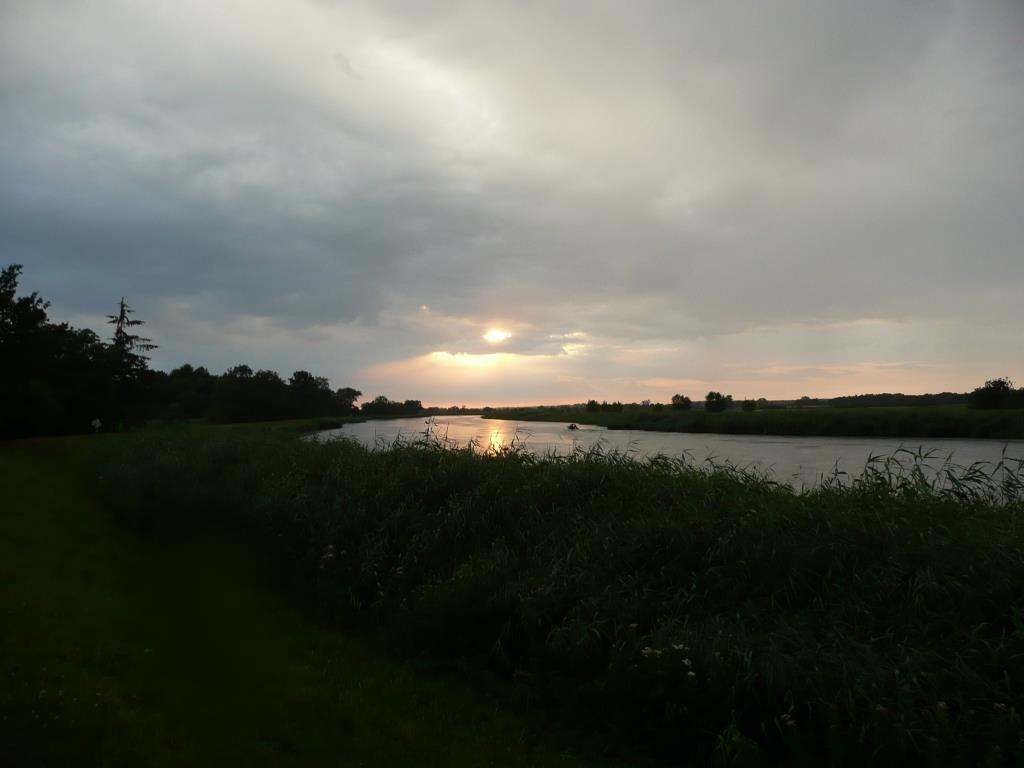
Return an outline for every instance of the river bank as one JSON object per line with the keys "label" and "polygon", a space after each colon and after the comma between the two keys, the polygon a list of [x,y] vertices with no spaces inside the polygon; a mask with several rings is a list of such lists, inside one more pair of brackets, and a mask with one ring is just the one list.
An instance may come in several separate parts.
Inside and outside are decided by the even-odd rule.
{"label": "river bank", "polygon": [[485,453],[445,449],[428,442],[373,452],[351,441],[302,441],[278,431],[209,430],[143,435],[117,445],[102,461],[104,477],[127,498],[144,500],[122,517],[122,525],[170,539],[198,523],[260,533],[316,610],[346,626],[373,628],[396,653],[487,671],[503,681],[512,696],[616,745],[623,754],[677,763],[832,765],[974,764],[1020,757],[1024,703],[1024,641],[1019,610],[1024,573],[1024,531],[1014,522],[1023,510],[1020,473],[968,474],[941,488],[931,485],[918,473],[882,464],[845,486],[824,486],[800,492],[740,469],[698,467],[663,457],[641,461],[589,452],[549,458],[511,448]]}
{"label": "river bank", "polygon": [[926,438],[1024,439],[1024,409],[977,410],[964,406],[943,406],[819,408],[815,407],[756,410],[749,412],[736,409],[715,413],[703,409],[655,411],[649,408],[624,409],[620,412],[596,412],[558,407],[495,409],[486,412],[483,418],[530,421],[569,422],[601,426],[611,430],[622,429],[675,432],[795,436]]}
{"label": "river bank", "polygon": [[[157,433],[201,454],[204,441],[222,439],[242,447],[253,430],[291,442],[299,423],[190,428],[187,438],[178,428],[93,437],[40,439],[0,443],[0,629],[0,761],[6,766],[276,766],[338,765],[395,766],[617,766],[597,753],[578,751],[576,737],[478,688],[474,681],[456,670],[383,652],[381,638],[338,629],[307,611],[275,566],[280,552],[250,528],[211,514],[210,521],[146,530],[130,524],[149,502],[117,488],[100,492],[95,471],[97,450],[120,456],[123,472],[145,471],[150,459],[134,453]],[[245,500],[228,474],[206,490]]]}

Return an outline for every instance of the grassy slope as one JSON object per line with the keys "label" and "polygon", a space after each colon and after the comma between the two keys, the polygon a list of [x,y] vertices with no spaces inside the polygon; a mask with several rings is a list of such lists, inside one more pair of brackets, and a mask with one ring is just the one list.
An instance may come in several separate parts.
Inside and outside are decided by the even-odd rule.
{"label": "grassy slope", "polygon": [[783,409],[745,412],[736,409],[721,413],[709,413],[701,409],[678,411],[627,410],[622,412],[588,412],[584,410],[517,409],[490,411],[484,418],[563,422],[599,425],[612,429],[635,429],[656,431],[739,434],[760,434],[806,436],[929,437],[1012,439],[1024,439],[1024,409],[1008,410],[976,410],[961,406],[927,406],[919,407],[822,408]]}
{"label": "grassy slope", "polygon": [[265,562],[253,541],[227,532],[143,538],[112,524],[80,472],[87,438],[0,443],[0,481],[5,501],[0,508],[0,746],[4,765],[432,765],[574,765],[564,737],[547,735],[540,723],[506,711],[489,697],[453,679],[443,679],[381,656],[367,641],[318,627],[273,589]]}

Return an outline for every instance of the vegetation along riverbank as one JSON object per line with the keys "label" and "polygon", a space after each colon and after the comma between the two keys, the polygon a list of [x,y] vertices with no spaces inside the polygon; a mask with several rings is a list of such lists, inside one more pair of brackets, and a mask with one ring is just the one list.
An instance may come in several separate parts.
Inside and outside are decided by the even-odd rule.
{"label": "vegetation along riverbank", "polygon": [[[0,442],[0,482],[4,490],[0,519],[0,763],[7,768],[46,766],[324,766],[616,766],[597,753],[580,751],[577,736],[557,729],[508,699],[484,692],[459,670],[384,654],[372,633],[344,632],[321,621],[292,596],[277,564],[282,553],[276,542],[208,498],[193,510],[159,507],[165,524],[144,531],[131,524],[156,511],[151,498],[131,495],[116,476],[100,494],[95,473],[95,443],[104,442],[126,472],[134,465],[148,477],[157,467],[129,454],[144,445],[115,436]],[[235,444],[239,462],[249,450],[251,427],[231,426],[166,438],[181,451],[219,430],[222,439],[208,457]],[[295,439],[276,426],[259,428],[267,441]],[[175,469],[166,480],[180,481]]]}
{"label": "vegetation along riverbank", "polygon": [[569,422],[602,426],[612,429],[631,429],[655,431],[794,436],[846,436],[851,437],[1024,439],[1024,409],[976,409],[961,405],[942,406],[868,407],[817,407],[711,412],[703,409],[679,410],[626,409],[611,412],[591,411],[581,408],[531,408],[491,409],[484,414],[485,418],[536,421]]}
{"label": "vegetation along riverbank", "polygon": [[335,627],[375,633],[396,656],[473,671],[503,695],[531,705],[591,734],[596,750],[612,749],[629,759],[680,764],[1014,764],[1022,755],[1024,692],[1024,529],[1017,523],[1023,509],[1020,466],[952,474],[938,487],[882,461],[850,485],[828,484],[801,494],[758,475],[727,468],[701,469],[668,458],[640,462],[591,453],[551,459],[515,451],[484,455],[420,444],[373,452],[348,442],[301,441],[281,430],[205,428],[134,434],[106,441],[96,467],[122,528],[149,542],[178,541],[208,530],[256,537],[275,557],[277,577],[311,614]]}

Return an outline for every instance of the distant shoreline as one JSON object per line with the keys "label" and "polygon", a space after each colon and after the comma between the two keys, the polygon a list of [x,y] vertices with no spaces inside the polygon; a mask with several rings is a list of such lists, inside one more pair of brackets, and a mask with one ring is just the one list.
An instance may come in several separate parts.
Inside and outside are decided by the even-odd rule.
{"label": "distant shoreline", "polygon": [[950,406],[913,406],[846,408],[823,407],[774,409],[745,412],[738,409],[715,413],[701,409],[681,410],[626,409],[620,412],[594,412],[583,409],[537,408],[496,409],[484,413],[483,418],[529,421],[562,422],[602,426],[612,430],[620,429],[671,432],[791,436],[919,438],[963,438],[1017,440],[1024,439],[1024,409],[983,410],[954,405]]}

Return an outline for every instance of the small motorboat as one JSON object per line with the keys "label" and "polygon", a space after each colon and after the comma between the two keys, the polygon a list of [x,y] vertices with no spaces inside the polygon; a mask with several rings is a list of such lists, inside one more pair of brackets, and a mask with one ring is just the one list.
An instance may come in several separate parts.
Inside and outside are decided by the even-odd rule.
{"label": "small motorboat", "polygon": [[579,430],[579,429],[578,425],[574,423],[570,423],[567,428],[567,429],[575,431],[575,430]]}

